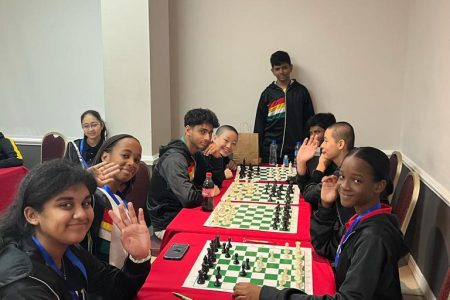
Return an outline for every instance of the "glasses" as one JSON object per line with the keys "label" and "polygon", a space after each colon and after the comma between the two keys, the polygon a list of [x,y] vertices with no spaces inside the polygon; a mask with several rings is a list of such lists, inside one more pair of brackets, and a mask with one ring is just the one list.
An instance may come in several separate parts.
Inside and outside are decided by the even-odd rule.
{"label": "glasses", "polygon": [[98,123],[93,123],[89,124],[82,124],[82,128],[85,130],[87,130],[91,128],[95,129],[96,128],[101,124]]}

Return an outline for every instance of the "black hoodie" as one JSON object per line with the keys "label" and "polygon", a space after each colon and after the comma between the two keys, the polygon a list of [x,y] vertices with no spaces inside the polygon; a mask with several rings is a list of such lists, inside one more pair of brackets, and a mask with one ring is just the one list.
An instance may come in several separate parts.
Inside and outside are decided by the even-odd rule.
{"label": "black hoodie", "polygon": [[[408,250],[403,240],[403,236],[399,228],[397,218],[390,214],[390,208],[384,207],[379,210],[384,212],[376,214],[366,219],[362,219],[349,236],[343,247],[339,258],[339,262],[335,272],[336,294],[319,296],[307,295],[296,289],[286,289],[281,291],[270,287],[262,287],[260,300],[273,299],[343,299],[366,300],[372,299],[395,300],[402,299],[398,269],[398,260],[406,254]],[[324,208],[319,205],[319,209],[314,215],[311,222],[311,229],[312,243],[316,252],[321,255],[333,260],[342,234],[336,235],[334,229],[337,211],[333,208]]]}
{"label": "black hoodie", "polygon": [[164,230],[175,217],[182,208],[188,208],[200,206],[202,199],[201,188],[195,186],[193,182],[195,171],[195,161],[184,142],[178,139],[172,141],[166,146],[161,146],[160,150],[159,159],[153,171],[147,205],[151,221],[155,231],[159,231]]}
{"label": "black hoodie", "polygon": [[276,140],[278,147],[278,163],[281,163],[286,153],[292,161],[295,147],[297,141],[302,141],[309,134],[305,126],[306,122],[310,117],[314,115],[314,111],[311,99],[308,90],[294,79],[292,79],[285,92],[275,83],[271,83],[262,93],[258,104],[255,121],[254,132],[259,134],[259,149],[262,162],[268,162],[269,158],[269,148],[272,140]]}
{"label": "black hoodie", "polygon": [[14,142],[10,139],[5,137],[1,131],[0,134],[0,168],[3,168],[19,166],[23,165],[22,155],[16,146]]}

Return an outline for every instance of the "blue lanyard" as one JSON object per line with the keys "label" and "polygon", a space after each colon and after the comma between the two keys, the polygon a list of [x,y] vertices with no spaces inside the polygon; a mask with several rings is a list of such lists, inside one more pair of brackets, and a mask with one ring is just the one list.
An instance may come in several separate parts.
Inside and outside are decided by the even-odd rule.
{"label": "blue lanyard", "polygon": [[347,230],[342,238],[337,250],[334,263],[335,263],[335,267],[337,267],[339,261],[339,257],[341,253],[342,249],[342,248],[346,242],[349,236],[353,230],[358,224],[362,218],[363,217],[369,213],[381,208],[381,204],[377,203],[376,205],[369,209],[358,215],[351,225],[349,229]]}
{"label": "blue lanyard", "polygon": [[[111,197],[117,205],[120,205],[120,201],[118,200],[116,196],[112,191],[108,185],[104,185],[103,188]],[[121,198],[125,205],[125,208],[128,209],[128,203],[124,196],[123,198],[121,195]]]}
{"label": "blue lanyard", "polygon": [[[47,265],[57,273],[61,278],[65,280],[64,275],[61,271],[57,266],[55,262],[48,252],[36,237],[32,236],[33,241],[37,247],[40,251]],[[72,251],[68,248],[64,254],[70,261],[74,265],[80,270],[84,277],[87,282],[87,272],[85,267],[81,261],[74,255]],[[70,290],[71,297],[75,300],[81,299],[76,291]]]}
{"label": "blue lanyard", "polygon": [[85,141],[84,138],[83,138],[80,143],[80,161],[82,164],[84,168],[84,169],[88,169],[89,167],[84,158],[83,157],[83,152],[85,144],[84,145]]}

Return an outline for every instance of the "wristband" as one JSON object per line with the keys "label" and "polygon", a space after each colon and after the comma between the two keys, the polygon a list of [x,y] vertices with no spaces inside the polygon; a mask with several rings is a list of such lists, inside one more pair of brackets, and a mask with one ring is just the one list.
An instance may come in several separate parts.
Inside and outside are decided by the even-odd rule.
{"label": "wristband", "polygon": [[151,257],[151,252],[150,250],[148,256],[142,259],[137,259],[133,258],[131,254],[129,255],[129,259],[134,263],[139,264],[147,261],[151,259],[152,255]]}

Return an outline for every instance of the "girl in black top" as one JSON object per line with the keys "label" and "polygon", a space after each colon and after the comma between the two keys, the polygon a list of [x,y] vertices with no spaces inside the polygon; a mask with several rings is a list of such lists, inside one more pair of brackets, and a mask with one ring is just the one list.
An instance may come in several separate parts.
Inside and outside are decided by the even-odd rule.
{"label": "girl in black top", "polygon": [[150,242],[148,230],[144,220],[142,208],[137,217],[131,204],[129,204],[129,218],[125,212],[123,205],[119,208],[119,214],[110,213],[111,217],[122,233],[121,239],[123,247],[129,254],[122,270],[99,261],[85,250],[77,245],[85,236],[93,220],[92,196],[96,188],[96,183],[92,175],[67,161],[54,160],[44,163],[31,171],[24,179],[20,187],[16,201],[12,204],[7,212],[0,217],[0,264],[2,268],[0,275],[0,299],[61,299],[74,300],[87,299],[87,293],[93,292],[105,299],[133,299],[144,282],[150,269]]}

